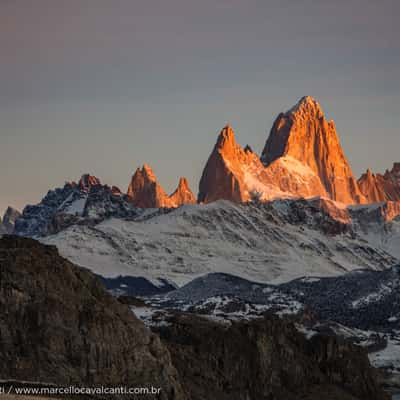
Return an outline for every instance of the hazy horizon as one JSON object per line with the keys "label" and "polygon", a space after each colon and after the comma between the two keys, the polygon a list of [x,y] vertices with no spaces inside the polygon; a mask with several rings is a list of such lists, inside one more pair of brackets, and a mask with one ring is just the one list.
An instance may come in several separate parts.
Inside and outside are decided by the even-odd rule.
{"label": "hazy horizon", "polygon": [[375,172],[382,172],[399,160],[400,86],[398,75],[400,68],[400,28],[396,21],[400,15],[400,4],[395,1],[344,0],[315,2],[311,1],[205,0],[201,2],[174,0],[168,2],[154,1],[59,0],[38,0],[33,3],[6,0],[0,4],[0,49],[2,56],[0,67],[0,137],[1,183],[0,214],[10,205],[22,210],[23,205],[37,203],[49,189],[62,186],[65,181],[77,180],[84,172],[96,175],[105,183],[118,186],[126,192],[132,172],[144,163],[151,165],[162,186],[170,193],[176,188],[180,176],[186,176],[193,191],[197,193],[199,178],[219,132],[228,121],[234,128],[238,142],[243,146],[249,144],[258,155],[263,147],[273,122],[279,112],[287,110],[304,95],[310,95],[319,101],[328,119],[334,119],[343,148],[357,178],[369,167]]}

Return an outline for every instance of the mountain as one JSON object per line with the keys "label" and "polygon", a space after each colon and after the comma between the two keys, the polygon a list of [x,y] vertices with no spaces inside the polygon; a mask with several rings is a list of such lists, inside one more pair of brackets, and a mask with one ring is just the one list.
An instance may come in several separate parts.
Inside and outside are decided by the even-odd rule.
{"label": "mountain", "polygon": [[399,333],[400,321],[400,264],[382,271],[358,270],[335,277],[323,277],[307,276],[279,285],[273,285],[250,281],[229,274],[213,273],[197,278],[180,288],[162,295],[146,298],[145,303],[148,311],[139,313],[142,320],[149,326],[159,326],[163,321],[168,321],[171,315],[171,310],[184,310],[191,313],[206,316],[222,323],[230,323],[245,320],[250,321],[272,313],[281,317],[287,316],[296,322],[297,329],[309,338],[322,334],[341,337],[367,350],[372,364],[385,372],[382,376],[386,385],[398,387],[400,380],[400,337]]}
{"label": "mountain", "polygon": [[137,210],[121,192],[118,188],[101,184],[100,179],[85,173],[78,182],[69,182],[65,184],[63,188],[59,188],[49,191],[39,204],[26,206],[22,212],[22,216],[17,219],[15,225],[14,233],[23,236],[37,237],[44,236],[60,231],[71,225],[78,224],[93,224],[112,216],[117,216],[123,218],[130,218],[138,214]]}
{"label": "mountain", "polygon": [[333,121],[327,121],[318,102],[310,97],[304,97],[286,113],[281,113],[275,121],[260,159],[248,146],[244,149],[236,142],[233,129],[228,125],[222,130],[203,171],[199,187],[198,202],[207,203],[220,199],[232,200],[236,202],[243,202],[256,199],[263,201],[280,198],[301,198],[324,197],[346,204],[357,204],[367,202],[360,191],[339,141]]}
{"label": "mountain", "polygon": [[130,200],[135,207],[142,208],[157,208],[164,207],[169,208],[178,207],[184,204],[192,204],[196,202],[195,197],[190,189],[186,178],[181,177],[177,190],[169,197],[158,182],[156,177],[153,171],[149,165],[145,164],[142,169],[138,168],[132,178],[127,193]]}
{"label": "mountain", "polygon": [[185,177],[181,177],[177,188],[172,194],[170,197],[172,204],[176,207],[186,204],[195,204],[197,200],[195,196],[192,192],[189,186],[189,184],[186,178]]}
{"label": "mountain", "polygon": [[317,176],[310,168],[291,157],[283,157],[277,160],[266,169],[257,155],[247,146],[245,150],[236,142],[233,129],[228,125],[221,131],[214,148],[206,164],[200,181],[198,201],[202,203],[209,203],[221,199],[231,200],[237,202],[244,202],[252,200],[260,200],[264,201],[279,198],[326,196],[326,192]]}
{"label": "mountain", "polygon": [[[14,387],[67,388],[71,386],[90,388],[152,388],[161,390],[153,397],[162,400],[200,400],[207,399],[224,400],[273,399],[277,400],[320,399],[322,394],[327,400],[386,400],[390,397],[380,388],[376,373],[369,363],[365,350],[334,336],[316,335],[310,338],[300,332],[290,320],[269,315],[254,321],[243,321],[228,325],[186,313],[175,312],[168,321],[150,330],[134,315],[140,311],[138,307],[128,307],[129,299],[117,299],[108,294],[94,275],[62,258],[55,247],[42,245],[35,240],[6,235],[0,241],[0,302],[8,312],[0,314],[0,333],[2,339],[0,373],[6,392]],[[115,392],[114,398],[138,399],[138,395]]]}
{"label": "mountain", "polygon": [[395,163],[391,171],[386,171],[384,175],[380,174],[373,174],[370,169],[359,178],[358,183],[361,191],[366,198],[368,202],[375,202],[398,201],[400,200],[400,163]]}
{"label": "mountain", "polygon": [[9,234],[13,232],[14,230],[15,224],[17,219],[21,217],[21,213],[17,210],[11,207],[8,207],[4,215],[1,223],[4,228],[5,232]]}
{"label": "mountain", "polygon": [[[93,274],[72,264],[58,255],[56,248],[43,245],[31,239],[7,236],[0,239],[0,303],[7,311],[0,314],[0,330],[2,341],[0,348],[0,373],[2,381],[36,382],[42,387],[47,384],[61,386],[77,385],[83,387],[99,386],[160,387],[162,392],[157,398],[164,399],[186,399],[180,387],[176,370],[172,365],[169,352],[156,335],[152,334],[132,313],[129,309],[107,293]],[[138,398],[132,395],[125,398]]]}
{"label": "mountain", "polygon": [[306,95],[295,106],[285,113],[281,113],[275,121],[261,156],[264,165],[268,166],[281,157],[291,157],[312,170],[319,178],[329,197],[336,201],[348,204],[357,204],[367,202],[360,191],[340,143],[333,120],[327,121],[320,106],[316,100]]}
{"label": "mountain", "polygon": [[[287,199],[267,203],[257,202],[238,204],[227,201],[219,201],[204,205],[186,205],[165,213],[158,213],[151,216],[140,215],[131,220],[109,219],[93,226],[73,226],[54,235],[43,238],[43,242],[56,245],[63,256],[106,277],[115,277],[119,275],[143,277],[157,283],[160,278],[179,285],[184,284],[196,277],[212,272],[225,272],[261,282],[282,282],[306,275],[333,276],[359,268],[383,269],[395,264],[400,257],[398,242],[400,235],[398,231],[399,222],[396,218],[388,224],[376,207],[357,209],[334,208],[334,201],[322,208],[315,200],[291,200]],[[368,221],[368,225],[362,225],[360,221]]]}

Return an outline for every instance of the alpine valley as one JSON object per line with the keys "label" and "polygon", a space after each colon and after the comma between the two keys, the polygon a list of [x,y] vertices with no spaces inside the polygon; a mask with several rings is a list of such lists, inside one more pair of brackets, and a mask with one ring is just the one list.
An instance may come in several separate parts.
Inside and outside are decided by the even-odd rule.
{"label": "alpine valley", "polygon": [[[104,184],[96,177],[85,174],[79,180],[49,191],[39,204],[26,206],[21,213],[9,207],[0,225],[0,233],[5,235],[0,246],[1,264],[11,267],[4,277],[22,293],[31,293],[32,287],[16,278],[12,272],[15,265],[20,267],[23,259],[35,259],[35,268],[28,269],[33,282],[42,288],[44,271],[40,263],[41,256],[56,280],[68,279],[92,308],[89,292],[98,293],[96,274],[108,291],[95,296],[102,306],[107,304],[122,326],[115,342],[125,348],[124,337],[145,328],[145,340],[129,351],[143,353],[150,362],[146,368],[146,381],[154,371],[159,383],[167,388],[165,399],[321,399],[380,399],[384,399],[400,388],[400,162],[381,174],[368,170],[357,180],[346,157],[333,121],[328,121],[316,99],[306,96],[287,111],[278,115],[260,154],[238,144],[232,127],[228,125],[222,129],[204,167],[196,197],[185,177],[177,178],[178,186],[172,194],[166,193],[149,165],[136,169],[125,191]],[[27,376],[14,365],[9,378],[26,380]],[[19,307],[17,292],[5,292],[5,300]],[[90,330],[94,341],[99,340],[100,325]],[[52,263],[65,266],[69,272],[53,270]],[[73,376],[73,363],[64,362],[64,368]],[[138,318],[132,318],[122,310],[122,306],[131,310]],[[93,354],[83,361],[88,365],[97,361]],[[269,382],[268,390],[260,386],[260,378]],[[161,369],[155,353],[164,361],[165,371]],[[121,368],[128,371],[131,366],[121,360]],[[50,292],[46,296],[57,298],[58,294]],[[97,362],[108,365],[99,355]],[[2,349],[8,354],[16,348]],[[66,359],[70,356],[69,349],[64,351]],[[52,367],[42,361],[43,369]],[[72,296],[66,287],[64,296]],[[112,359],[118,357],[113,347]]]}

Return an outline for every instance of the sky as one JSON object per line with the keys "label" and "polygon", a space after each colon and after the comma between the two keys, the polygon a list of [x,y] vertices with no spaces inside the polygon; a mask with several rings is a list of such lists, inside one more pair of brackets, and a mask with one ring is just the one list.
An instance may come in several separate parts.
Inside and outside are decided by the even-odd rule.
{"label": "sky", "polygon": [[380,173],[400,159],[400,1],[394,0],[106,0],[0,0],[0,214],[9,204],[21,210],[27,204],[37,203],[49,189],[63,185],[65,181],[77,180],[84,173],[95,174],[105,183],[118,186],[125,191],[136,168],[144,163],[150,164],[166,191],[173,192],[181,175],[187,177],[193,191],[197,193],[199,178],[219,132],[227,122],[231,124],[241,145],[249,144],[260,154],[276,115],[289,108],[305,95],[313,96],[319,101],[328,119],[334,119],[345,152],[357,177],[368,167]]}

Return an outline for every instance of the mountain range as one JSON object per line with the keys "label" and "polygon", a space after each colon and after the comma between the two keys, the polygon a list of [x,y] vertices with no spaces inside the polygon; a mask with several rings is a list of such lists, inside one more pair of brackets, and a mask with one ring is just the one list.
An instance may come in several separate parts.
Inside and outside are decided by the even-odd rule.
{"label": "mountain range", "polygon": [[[370,169],[357,180],[343,151],[333,121],[327,121],[317,100],[304,96],[297,104],[277,116],[260,156],[248,146],[242,148],[237,142],[232,127],[228,124],[222,129],[204,167],[197,196],[192,191],[186,178],[182,176],[175,191],[170,194],[164,190],[150,166],[146,164],[134,172],[125,192],[114,186],[105,185],[95,176],[86,173],[77,181],[49,191],[37,205],[27,205],[21,213],[9,207],[0,223],[0,255],[5,266],[0,284],[18,289],[4,292],[3,300],[12,311],[0,327],[0,336],[12,337],[4,354],[17,354],[21,327],[27,322],[20,315],[34,315],[28,321],[27,341],[33,331],[38,332],[43,352],[31,352],[37,343],[24,349],[29,372],[38,382],[46,374],[60,382],[74,378],[79,383],[92,383],[103,374],[90,375],[78,371],[102,370],[121,354],[129,354],[117,364],[125,373],[121,382],[138,380],[130,359],[151,360],[143,372],[154,375],[165,388],[167,398],[235,398],[239,400],[251,398],[297,399],[300,392],[312,400],[333,389],[332,399],[387,399],[379,385],[400,389],[400,301],[397,293],[400,286],[400,162],[382,174],[374,174]],[[60,337],[67,325],[78,326],[78,320],[89,327],[89,338],[95,344],[96,352],[82,345],[87,330],[70,331],[71,346]],[[18,380],[26,379],[26,373],[11,365],[3,374]],[[279,378],[271,393],[258,386],[259,375],[272,382]],[[56,332],[54,346],[60,363],[53,362],[48,332]],[[110,347],[113,331],[109,326],[116,317],[119,325],[115,343]],[[110,320],[102,319],[96,312],[110,307]],[[119,376],[106,371],[112,383],[119,382]],[[122,337],[130,337],[132,333],[135,339],[127,347]],[[77,365],[74,356],[76,348],[83,355]],[[149,326],[156,336],[145,330],[139,319]],[[367,353],[371,362],[380,372],[370,369]],[[59,313],[65,320],[47,317]],[[167,369],[160,371],[159,356]],[[67,374],[57,375],[60,364]],[[137,348],[136,336],[145,338]],[[108,289],[109,295],[99,286],[100,281]],[[244,370],[235,370],[240,359]],[[104,329],[107,333],[103,340],[98,334]],[[109,294],[119,298],[122,307]],[[54,300],[57,307],[48,309]]]}
{"label": "mountain range", "polygon": [[27,206],[16,220],[14,233],[25,236],[44,236],[58,232],[71,225],[84,223],[92,225],[110,217],[132,219],[147,209],[175,208],[185,204],[208,203],[220,200],[228,200],[238,203],[250,201],[268,201],[276,199],[315,199],[330,200],[347,206],[375,203],[385,203],[393,219],[400,211],[400,163],[395,163],[392,169],[383,174],[374,174],[369,170],[356,180],[342,148],[333,122],[326,119],[321,107],[315,99],[305,96],[294,106],[276,118],[260,157],[247,145],[244,149],[236,142],[234,130],[228,125],[223,128],[207,161],[200,180],[197,198],[193,193],[186,178],[181,176],[177,189],[169,196],[163,189],[150,166],[146,164],[134,172],[126,193],[114,186],[103,185],[98,178],[87,174],[82,176],[78,182],[68,182],[61,188],[49,191],[39,204]]}

